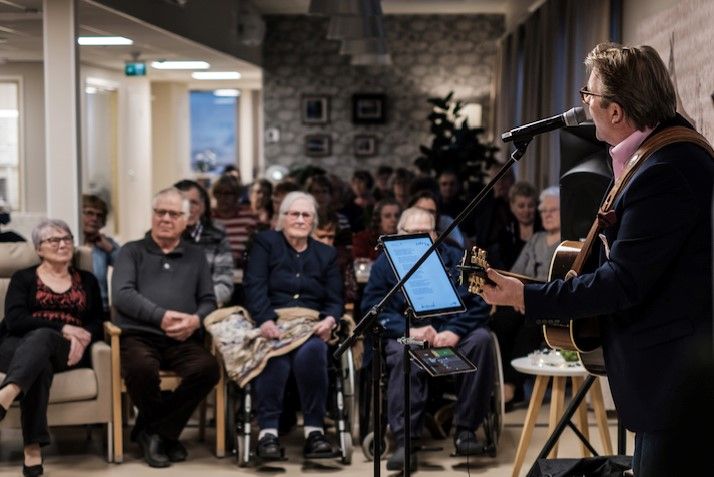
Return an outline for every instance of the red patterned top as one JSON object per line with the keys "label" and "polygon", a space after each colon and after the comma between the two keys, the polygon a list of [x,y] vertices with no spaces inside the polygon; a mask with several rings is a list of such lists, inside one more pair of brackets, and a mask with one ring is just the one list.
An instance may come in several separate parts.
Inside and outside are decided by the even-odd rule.
{"label": "red patterned top", "polygon": [[76,326],[82,326],[83,324],[80,317],[87,308],[87,296],[82,284],[81,277],[77,270],[70,269],[71,281],[71,285],[69,289],[61,293],[56,293],[43,282],[37,274],[36,285],[37,287],[36,298],[37,305],[39,309],[32,312],[33,317]]}

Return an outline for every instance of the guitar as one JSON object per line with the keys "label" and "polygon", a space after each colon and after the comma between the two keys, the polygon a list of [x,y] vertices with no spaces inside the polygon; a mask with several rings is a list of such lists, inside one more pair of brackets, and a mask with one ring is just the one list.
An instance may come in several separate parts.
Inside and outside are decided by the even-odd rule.
{"label": "guitar", "polygon": [[[596,318],[585,318],[562,323],[553,321],[542,326],[546,343],[552,348],[578,352],[581,362],[588,372],[599,375],[605,375],[605,367],[602,353],[598,322]],[[468,281],[468,292],[481,295],[485,284],[494,284],[487,276],[486,271],[490,266],[487,260],[487,251],[474,246],[470,251],[466,250],[459,267],[461,271],[460,282],[465,285]],[[583,246],[582,242],[566,241],[558,245],[551,262],[548,280],[563,279],[572,278],[571,269]],[[497,270],[500,274],[518,279],[524,283],[545,283],[534,278],[508,272]]]}

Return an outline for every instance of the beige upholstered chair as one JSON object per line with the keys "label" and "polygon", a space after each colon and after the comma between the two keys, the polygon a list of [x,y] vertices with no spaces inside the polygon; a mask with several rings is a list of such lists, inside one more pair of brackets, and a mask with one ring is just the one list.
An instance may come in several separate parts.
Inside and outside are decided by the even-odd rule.
{"label": "beige upholstered chair", "polygon": [[[98,342],[91,347],[92,369],[77,369],[55,374],[50,392],[47,416],[49,426],[83,425],[90,424],[105,424],[107,428],[107,460],[113,462],[113,456],[111,407],[111,383],[110,350],[106,343]],[[20,242],[18,243],[0,243],[0,315],[0,319],[4,318],[6,293],[12,274],[16,271],[40,263],[32,243]],[[91,271],[91,250],[86,247],[78,247],[75,256],[75,267]],[[5,419],[0,424],[0,428],[20,428],[20,409],[16,402],[9,411]],[[0,381],[6,376],[0,372]]]}

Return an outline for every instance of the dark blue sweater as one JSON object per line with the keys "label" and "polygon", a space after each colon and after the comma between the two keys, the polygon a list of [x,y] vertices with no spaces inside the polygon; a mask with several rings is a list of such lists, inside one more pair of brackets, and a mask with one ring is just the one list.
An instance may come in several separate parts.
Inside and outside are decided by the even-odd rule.
{"label": "dark blue sweater", "polygon": [[[489,306],[477,295],[469,294],[465,286],[458,286],[457,290],[467,309],[464,313],[460,313],[438,316],[422,320],[412,326],[422,326],[431,325],[439,332],[447,330],[453,332],[462,338],[478,327],[483,326],[488,322],[489,312]],[[381,254],[373,264],[368,282],[366,286],[361,304],[362,315],[381,300],[397,282],[396,278],[385,255]],[[402,293],[398,291],[385,306],[379,318],[380,322],[385,329],[384,337],[396,339],[404,335],[404,313],[406,306],[406,301]],[[461,256],[460,250],[443,242],[438,251],[450,276],[455,277],[458,273],[456,266],[460,262]]]}
{"label": "dark blue sweater", "polygon": [[277,316],[275,309],[289,307],[303,307],[319,311],[321,317],[332,316],[337,320],[342,317],[344,310],[342,277],[337,263],[337,253],[335,248],[308,238],[308,247],[304,252],[298,252],[289,245],[282,232],[270,230],[259,233],[255,238],[248,258],[243,281],[247,309],[258,326],[268,320],[275,320]]}

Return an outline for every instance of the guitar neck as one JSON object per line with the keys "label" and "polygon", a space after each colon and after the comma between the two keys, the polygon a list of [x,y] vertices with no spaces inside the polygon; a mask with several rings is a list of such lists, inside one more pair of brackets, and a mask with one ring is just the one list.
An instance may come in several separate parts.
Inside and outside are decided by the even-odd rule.
{"label": "guitar neck", "polygon": [[[493,269],[500,274],[509,277],[515,278],[522,282],[526,284],[531,283],[545,283],[545,281],[519,274],[501,270]],[[481,278],[485,279],[488,283],[493,283],[488,277],[486,271],[483,267],[477,266],[462,266],[461,268],[468,273],[473,274]]]}

